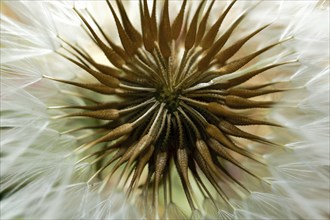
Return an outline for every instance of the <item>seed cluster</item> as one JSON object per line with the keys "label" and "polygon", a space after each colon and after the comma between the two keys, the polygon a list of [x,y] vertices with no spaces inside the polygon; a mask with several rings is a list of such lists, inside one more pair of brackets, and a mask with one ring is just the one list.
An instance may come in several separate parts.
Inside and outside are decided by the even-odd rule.
{"label": "seed cluster", "polygon": [[[263,158],[236,141],[237,137],[261,143],[267,146],[280,146],[264,138],[242,130],[240,126],[260,125],[273,126],[281,126],[274,123],[253,118],[240,112],[245,109],[269,108],[275,103],[271,101],[255,101],[250,98],[284,91],[271,88],[272,83],[265,83],[247,86],[245,82],[266,71],[292,62],[277,63],[255,69],[244,68],[250,61],[284,41],[276,42],[268,46],[235,60],[231,59],[245,43],[268,27],[269,24],[253,31],[224,49],[226,43],[252,8],[243,13],[223,32],[218,31],[236,2],[235,0],[228,5],[212,25],[208,22],[215,0],[209,1],[202,0],[195,12],[187,8],[187,0],[182,1],[179,12],[171,23],[169,13],[169,1],[165,0],[162,6],[159,21],[157,21],[157,4],[155,0],[151,9],[146,0],[140,0],[139,5],[142,34],[133,26],[122,2],[117,0],[116,3],[119,13],[115,11],[111,2],[106,1],[114,19],[121,42],[120,47],[109,38],[93,16],[88,10],[75,10],[91,39],[103,52],[109,61],[109,65],[100,64],[87,51],[61,38],[66,54],[58,53],[97,79],[98,83],[77,82],[45,77],[57,81],[106,95],[117,95],[118,101],[91,103],[86,102],[86,106],[62,106],[61,108],[83,109],[83,111],[62,115],[55,118],[94,118],[100,121],[100,126],[90,126],[76,129],[71,132],[83,129],[91,129],[95,131],[94,139],[81,145],[75,152],[83,155],[81,161],[94,158],[90,164],[99,164],[90,181],[97,177],[102,178],[104,188],[112,178],[115,172],[122,172],[118,179],[127,178],[121,186],[127,189],[127,195],[140,194],[146,208],[151,206],[153,210],[163,210],[159,208],[160,199],[164,208],[164,216],[170,216],[168,209],[173,208],[173,184],[178,185],[171,177],[176,171],[191,210],[194,214],[200,205],[195,198],[196,190],[215,206],[219,204],[215,201],[220,200],[229,207],[233,207],[225,188],[237,193],[250,193],[249,189],[228,168],[225,163],[230,163],[244,173],[260,181],[265,181],[251,170],[244,167],[235,155],[265,165]],[[197,188],[193,189],[191,182],[195,182]],[[201,10],[207,5],[205,12]],[[193,15],[190,20],[189,14]]]}

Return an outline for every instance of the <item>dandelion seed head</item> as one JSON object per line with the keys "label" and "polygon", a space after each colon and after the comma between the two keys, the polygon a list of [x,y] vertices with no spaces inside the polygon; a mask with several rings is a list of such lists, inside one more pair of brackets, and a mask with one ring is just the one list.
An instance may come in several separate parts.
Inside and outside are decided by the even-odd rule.
{"label": "dandelion seed head", "polygon": [[[164,218],[179,219],[188,217],[192,219],[211,218],[229,219],[242,217],[261,218],[259,214],[244,210],[246,203],[254,200],[255,204],[250,210],[260,209],[271,217],[276,216],[287,200],[270,194],[279,185],[273,177],[273,170],[291,178],[291,168],[281,164],[292,152],[299,139],[299,133],[290,131],[290,118],[268,117],[276,109],[292,108],[292,104],[285,99],[301,88],[289,81],[299,75],[301,54],[296,55],[294,45],[295,40],[290,28],[282,31],[280,36],[263,41],[281,26],[268,17],[261,23],[263,15],[255,16],[257,25],[247,27],[244,23],[260,4],[247,4],[242,11],[235,8],[241,2],[234,0],[219,5],[216,0],[192,2],[185,0],[178,3],[177,10],[171,10],[171,1],[166,0],[161,2],[141,0],[135,3],[137,13],[132,16],[125,1],[105,1],[104,5],[107,9],[106,19],[112,22],[111,32],[97,14],[83,3],[68,4],[70,13],[61,14],[74,19],[74,24],[79,24],[85,41],[75,41],[73,36],[56,29],[56,40],[50,47],[65,65],[69,62],[79,74],[72,76],[70,68],[58,68],[68,73],[59,75],[43,72],[41,81],[54,82],[59,88],[58,100],[47,99],[47,114],[51,115],[50,126],[60,131],[60,137],[69,136],[77,146],[65,155],[77,158],[74,167],[82,173],[88,166],[87,191],[96,191],[104,198],[110,197],[114,189],[123,191],[127,197],[122,198],[130,203],[134,202],[142,215],[148,219]],[[272,162],[274,154],[283,156],[276,165]],[[103,201],[94,210],[103,210],[107,201]],[[309,108],[310,102],[300,102],[300,108]],[[105,218],[104,210],[97,214],[98,218]],[[293,179],[303,177],[296,173]],[[306,84],[311,87],[313,80]],[[46,32],[53,31],[51,26]]]}
{"label": "dandelion seed head", "polygon": [[[81,161],[92,158],[96,158],[91,164],[98,163],[99,167],[89,181],[98,178],[103,182],[104,189],[116,172],[121,172],[118,183],[123,182],[122,187],[127,190],[128,197],[135,193],[143,197],[145,207],[151,206],[151,214],[158,216],[159,200],[163,201],[164,205],[175,203],[172,197],[172,184],[171,177],[173,170],[177,172],[192,216],[199,216],[198,204],[191,182],[195,182],[199,188],[201,195],[215,204],[220,199],[231,211],[235,208],[228,198],[235,194],[239,197],[251,193],[251,189],[242,183],[239,176],[244,172],[262,183],[270,184],[251,169],[244,168],[243,164],[238,160],[238,156],[266,165],[262,157],[246,148],[243,143],[238,144],[233,137],[241,138],[281,148],[280,144],[274,143],[260,136],[240,130],[239,126],[258,125],[281,127],[280,125],[264,120],[258,120],[243,114],[246,109],[270,108],[274,101],[255,101],[248,98],[285,91],[281,89],[274,89],[263,83],[248,87],[240,87],[244,82],[270,69],[296,62],[290,61],[261,66],[253,69],[244,69],[245,65],[263,53],[290,39],[288,38],[272,44],[238,59],[230,60],[242,46],[269,26],[270,24],[260,27],[238,40],[233,41],[232,46],[222,49],[235,30],[253,8],[248,9],[229,25],[220,37],[216,38],[220,27],[236,2],[232,1],[213,24],[208,24],[208,19],[215,1],[210,1],[203,14],[202,9],[206,4],[205,0],[200,2],[190,21],[186,15],[192,9],[186,9],[187,1],[183,1],[177,16],[170,22],[169,2],[165,1],[160,9],[156,8],[155,1],[150,12],[146,1],[139,1],[142,34],[132,25],[122,2],[116,1],[119,13],[115,11],[112,1],[106,1],[114,20],[122,46],[116,45],[104,32],[91,13],[73,8],[86,27],[86,31],[94,42],[103,52],[113,67],[99,64],[86,52],[62,38],[63,48],[74,57],[58,52],[62,56],[97,78],[98,84],[89,84],[46,77],[53,80],[105,94],[114,94],[122,98],[117,102],[101,103],[97,105],[73,106],[63,107],[87,110],[54,117],[56,120],[64,118],[75,120],[84,120],[90,118],[108,122],[94,127],[94,130],[102,130],[75,151],[83,156]],[[209,186],[218,194],[217,198],[213,197]],[[142,180],[145,168],[148,172],[146,179]],[[156,20],[157,10],[161,11],[159,21]],[[106,39],[107,43],[103,41],[95,29]],[[164,193],[161,199],[159,194],[161,187]],[[219,181],[223,182],[227,186],[220,186]],[[76,132],[76,128],[66,132]],[[169,215],[165,209],[163,216]],[[86,127],[82,129],[93,129],[93,127]],[[202,179],[201,175],[205,176],[207,181]],[[122,177],[128,180],[121,181]]]}

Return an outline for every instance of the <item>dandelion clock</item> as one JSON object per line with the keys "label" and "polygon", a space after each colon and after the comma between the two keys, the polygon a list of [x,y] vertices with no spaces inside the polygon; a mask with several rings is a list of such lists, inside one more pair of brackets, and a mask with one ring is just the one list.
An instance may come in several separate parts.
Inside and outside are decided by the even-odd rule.
{"label": "dandelion clock", "polygon": [[1,219],[323,219],[329,218],[329,8],[326,1],[277,1],[163,0],[106,0],[100,1],[1,1]]}

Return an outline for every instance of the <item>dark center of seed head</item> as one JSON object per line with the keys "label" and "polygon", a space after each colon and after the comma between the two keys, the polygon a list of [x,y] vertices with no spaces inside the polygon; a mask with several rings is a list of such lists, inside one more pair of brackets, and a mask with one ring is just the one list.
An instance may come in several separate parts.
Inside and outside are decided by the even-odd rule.
{"label": "dark center of seed head", "polygon": [[157,89],[156,98],[157,100],[162,103],[165,103],[165,107],[170,111],[168,112],[175,112],[177,109],[179,101],[178,102],[179,91],[172,91],[168,88],[162,88],[158,90]]}

